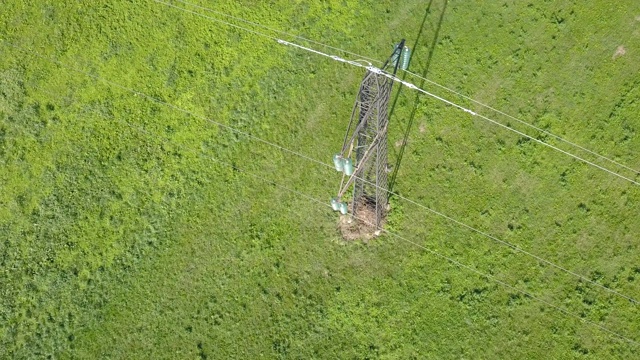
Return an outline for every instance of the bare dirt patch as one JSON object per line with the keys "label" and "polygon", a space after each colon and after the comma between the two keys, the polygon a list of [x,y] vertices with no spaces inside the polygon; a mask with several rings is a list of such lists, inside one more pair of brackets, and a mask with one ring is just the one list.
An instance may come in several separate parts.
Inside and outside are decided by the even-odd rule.
{"label": "bare dirt patch", "polygon": [[348,241],[361,240],[366,243],[367,242],[380,234],[375,225],[376,218],[375,209],[372,205],[359,206],[358,211],[357,218],[352,217],[352,213],[353,209],[352,204],[349,204],[349,214],[340,216],[338,226],[344,240]]}
{"label": "bare dirt patch", "polygon": [[623,45],[619,45],[612,57],[612,59],[616,59],[618,57],[622,56],[626,54],[626,50],[624,46]]}
{"label": "bare dirt patch", "polygon": [[424,133],[426,130],[426,125],[424,124],[420,124],[419,129],[420,133]]}

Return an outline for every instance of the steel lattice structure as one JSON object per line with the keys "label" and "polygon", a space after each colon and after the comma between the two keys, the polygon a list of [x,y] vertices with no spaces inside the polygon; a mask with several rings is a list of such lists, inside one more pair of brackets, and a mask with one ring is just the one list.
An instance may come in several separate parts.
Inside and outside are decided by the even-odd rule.
{"label": "steel lattice structure", "polygon": [[[355,151],[355,169],[353,173],[346,181],[344,175],[338,195],[338,199],[342,198],[353,184],[353,197],[351,209],[354,217],[358,217],[359,213],[367,209],[372,210],[375,215],[375,228],[380,229],[386,215],[388,202],[387,149],[388,105],[394,81],[387,76],[368,70],[365,75],[360,87],[353,109],[350,122],[346,132],[340,157],[350,158]],[[393,75],[397,71],[400,54],[404,46],[403,39],[381,69],[385,70],[388,66],[393,66]]]}

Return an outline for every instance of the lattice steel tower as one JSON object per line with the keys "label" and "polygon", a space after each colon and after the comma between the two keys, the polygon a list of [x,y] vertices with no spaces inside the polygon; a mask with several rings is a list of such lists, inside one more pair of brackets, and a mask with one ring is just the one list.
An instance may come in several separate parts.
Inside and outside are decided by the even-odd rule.
{"label": "lattice steel tower", "polygon": [[[399,66],[405,69],[408,64],[409,52],[402,41],[395,46],[391,56],[381,68],[387,75],[382,74],[376,69],[368,69],[361,84],[353,109],[350,121],[345,136],[341,152],[333,157],[337,170],[344,172],[338,196],[332,200],[333,210],[339,210],[345,215],[349,209],[347,203],[340,201],[353,184],[353,198],[350,209],[354,217],[361,219],[363,214],[376,229],[380,229],[386,215],[388,202],[387,157],[388,104],[390,99],[393,81],[389,76],[391,68],[394,77]],[[350,159],[355,151],[355,163]]]}

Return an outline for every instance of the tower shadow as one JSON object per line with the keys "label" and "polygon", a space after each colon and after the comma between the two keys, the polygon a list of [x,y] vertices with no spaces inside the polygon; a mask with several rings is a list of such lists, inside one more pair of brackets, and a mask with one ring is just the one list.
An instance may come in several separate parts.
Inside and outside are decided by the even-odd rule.
{"label": "tower shadow", "polygon": [[[405,130],[403,139],[399,154],[395,164],[393,167],[393,172],[389,184],[389,191],[393,192],[399,167],[401,163],[407,143],[408,138],[416,113],[418,105],[418,101],[420,94],[416,93],[414,104],[409,120],[408,124]],[[445,0],[437,25],[429,50],[426,64],[421,74],[422,78],[425,78],[430,67],[433,56],[435,52],[435,48],[448,3],[448,0]],[[424,28],[433,0],[431,0],[426,9],[424,17],[413,47],[414,53]],[[400,87],[394,99],[389,115],[390,118],[392,115],[402,88]],[[421,79],[420,88],[424,86],[425,79]],[[404,71],[402,78],[404,80],[407,73]]]}

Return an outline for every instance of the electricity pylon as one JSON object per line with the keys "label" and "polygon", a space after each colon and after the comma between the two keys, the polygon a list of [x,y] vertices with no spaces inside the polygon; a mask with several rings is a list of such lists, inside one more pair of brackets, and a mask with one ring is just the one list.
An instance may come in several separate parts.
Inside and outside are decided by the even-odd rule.
{"label": "electricity pylon", "polygon": [[[347,205],[341,199],[353,185],[353,199],[351,203],[351,211],[354,217],[359,218],[360,213],[367,212],[375,216],[367,216],[367,221],[372,222],[376,229],[380,229],[387,212],[388,197],[387,162],[387,147],[388,105],[392,90],[393,80],[377,71],[367,70],[359,90],[352,112],[351,118],[345,136],[341,152],[334,157],[336,169],[344,172],[338,195],[332,202],[334,210],[339,210],[345,215],[348,210]],[[395,75],[399,66],[406,68],[409,58],[408,48],[404,48],[404,39],[396,45],[391,56],[380,69],[386,72],[391,72]],[[351,155],[355,152],[355,163],[351,163]]]}

